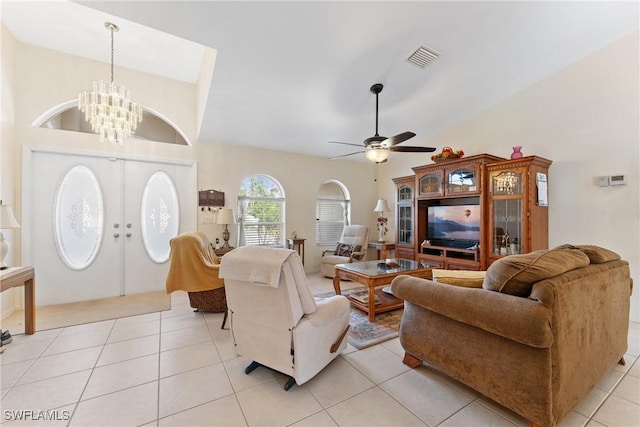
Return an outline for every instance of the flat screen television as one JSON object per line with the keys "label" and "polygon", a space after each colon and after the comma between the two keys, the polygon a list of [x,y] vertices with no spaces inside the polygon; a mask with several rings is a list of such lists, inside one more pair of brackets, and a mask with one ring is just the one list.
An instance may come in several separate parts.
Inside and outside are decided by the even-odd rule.
{"label": "flat screen television", "polygon": [[432,244],[436,245],[440,244],[445,245],[461,246],[472,245],[480,241],[480,205],[463,205],[429,206],[427,210],[427,239],[431,240]]}

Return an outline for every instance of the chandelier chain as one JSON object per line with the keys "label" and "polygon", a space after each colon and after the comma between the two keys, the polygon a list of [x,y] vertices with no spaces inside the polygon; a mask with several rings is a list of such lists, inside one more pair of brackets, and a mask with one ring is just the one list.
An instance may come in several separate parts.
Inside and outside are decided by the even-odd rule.
{"label": "chandelier chain", "polygon": [[114,79],[114,28],[112,27],[110,28],[111,38],[111,82],[113,85]]}

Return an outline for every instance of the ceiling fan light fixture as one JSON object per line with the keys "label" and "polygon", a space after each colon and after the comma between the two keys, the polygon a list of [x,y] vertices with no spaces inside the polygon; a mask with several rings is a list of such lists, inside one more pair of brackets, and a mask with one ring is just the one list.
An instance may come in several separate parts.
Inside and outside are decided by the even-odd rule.
{"label": "ceiling fan light fixture", "polygon": [[375,163],[380,163],[388,159],[389,153],[389,149],[382,147],[374,147],[370,146],[366,148],[365,157],[369,160]]}

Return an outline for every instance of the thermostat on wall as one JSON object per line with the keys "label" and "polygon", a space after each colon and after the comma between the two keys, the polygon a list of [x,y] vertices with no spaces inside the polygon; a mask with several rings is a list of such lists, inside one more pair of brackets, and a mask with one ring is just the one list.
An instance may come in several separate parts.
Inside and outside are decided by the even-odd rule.
{"label": "thermostat on wall", "polygon": [[611,176],[610,177],[610,185],[613,186],[619,186],[624,185],[626,184],[626,180],[624,175],[613,175]]}
{"label": "thermostat on wall", "polygon": [[599,176],[598,179],[598,186],[601,187],[605,187],[609,186],[609,176]]}

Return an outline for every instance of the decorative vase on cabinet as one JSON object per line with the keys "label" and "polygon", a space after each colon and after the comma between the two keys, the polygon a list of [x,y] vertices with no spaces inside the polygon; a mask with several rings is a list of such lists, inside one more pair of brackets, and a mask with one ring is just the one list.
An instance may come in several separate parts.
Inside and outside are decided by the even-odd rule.
{"label": "decorative vase on cabinet", "polygon": [[516,159],[524,157],[521,151],[522,146],[515,146],[511,148],[513,148],[513,152],[511,155],[511,159]]}

